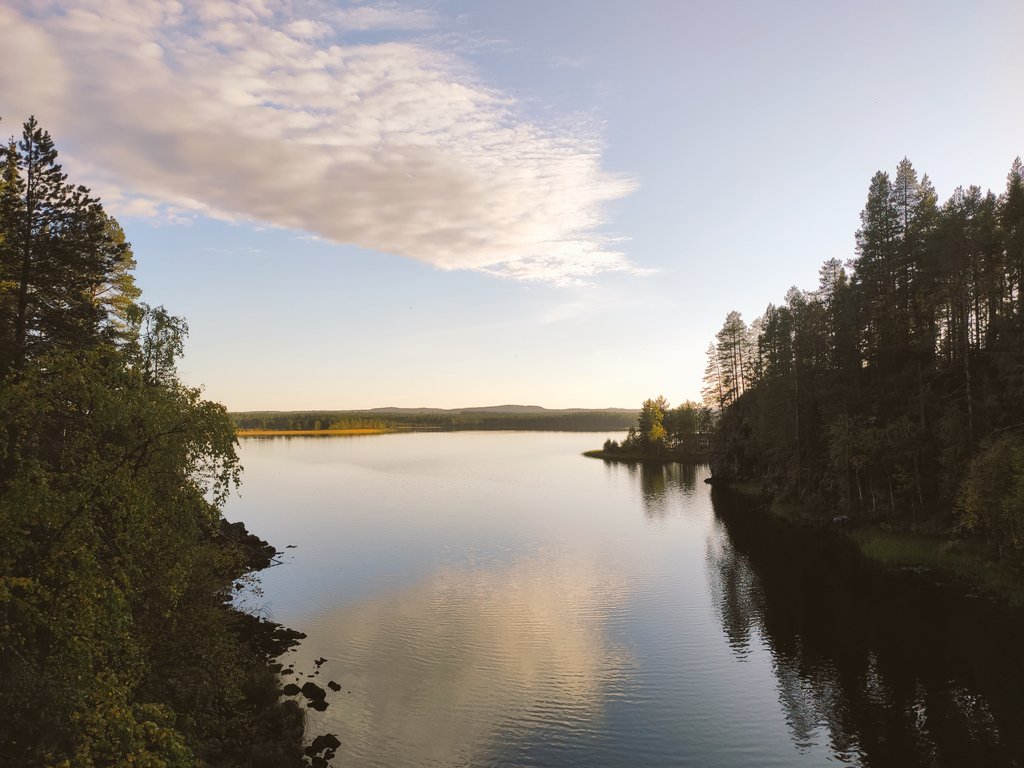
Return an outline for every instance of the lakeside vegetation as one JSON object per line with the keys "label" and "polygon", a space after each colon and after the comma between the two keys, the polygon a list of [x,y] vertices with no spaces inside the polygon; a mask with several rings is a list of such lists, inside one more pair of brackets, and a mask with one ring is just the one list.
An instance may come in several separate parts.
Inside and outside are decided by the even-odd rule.
{"label": "lakeside vegetation", "polygon": [[31,118],[19,138],[0,148],[0,754],[4,765],[80,767],[116,765],[163,766],[303,766],[303,712],[294,700],[282,701],[275,659],[302,636],[235,609],[232,596],[258,589],[252,572],[271,564],[275,549],[222,518],[222,505],[241,479],[234,427],[224,408],[178,380],[174,361],[181,355],[188,328],[182,319],[138,301],[132,251],[121,229],[86,188],[68,183],[50,136]]}
{"label": "lakeside vegetation", "polygon": [[715,482],[751,485],[778,509],[787,504],[805,520],[840,523],[855,530],[865,553],[887,562],[945,568],[971,579],[992,582],[983,573],[998,570],[996,581],[1023,583],[1024,545],[1024,167],[1018,157],[1010,167],[1005,190],[998,194],[960,186],[941,204],[930,181],[904,159],[892,177],[881,171],[872,178],[856,239],[855,259],[825,261],[816,290],[790,289],[782,305],[771,305],[749,326],[733,311],[708,349],[704,402],[720,414],[711,460]]}
{"label": "lakeside vegetation", "polygon": [[628,429],[637,420],[637,410],[623,409],[548,409],[537,406],[500,406],[456,409],[402,408],[385,408],[368,410],[279,412],[275,411],[239,412],[229,414],[238,431],[261,430],[265,433],[341,433],[352,430],[405,431],[502,430],[575,431],[616,431]]}
{"label": "lakeside vegetation", "polygon": [[663,395],[644,401],[634,423],[630,424],[626,438],[621,442],[609,438],[599,450],[586,451],[583,455],[590,457],[616,461],[670,462],[692,463],[709,461],[710,453],[711,431],[714,425],[714,411],[707,407],[688,400],[673,409]]}
{"label": "lakeside vegetation", "polygon": [[960,535],[957,531],[934,529],[896,529],[886,523],[823,516],[820,509],[797,501],[767,497],[761,483],[753,481],[735,481],[727,484],[718,484],[720,492],[746,497],[759,514],[765,514],[799,527],[825,530],[852,542],[864,557],[886,568],[910,571],[922,576],[958,585],[967,594],[984,593],[1018,607],[1024,607],[1024,581],[1019,564],[1015,559],[994,557],[989,545],[983,538]]}

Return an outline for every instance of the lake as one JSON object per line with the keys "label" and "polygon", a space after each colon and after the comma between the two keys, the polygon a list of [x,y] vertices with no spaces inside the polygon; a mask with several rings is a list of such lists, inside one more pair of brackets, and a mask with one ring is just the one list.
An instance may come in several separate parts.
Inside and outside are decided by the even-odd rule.
{"label": "lake", "polygon": [[609,436],[589,433],[451,432],[354,437],[246,439],[240,447],[245,483],[225,512],[283,550],[282,564],[262,573],[262,594],[244,594],[242,603],[309,636],[285,658],[297,682],[340,683],[322,714],[309,709],[309,732],[335,732],[343,743],[334,764],[364,766],[819,766],[827,764],[915,766],[1024,765],[1024,627],[1020,614],[906,573],[885,574],[867,564],[843,541],[754,515],[746,503],[706,486],[707,467],[618,465],[580,456]]}

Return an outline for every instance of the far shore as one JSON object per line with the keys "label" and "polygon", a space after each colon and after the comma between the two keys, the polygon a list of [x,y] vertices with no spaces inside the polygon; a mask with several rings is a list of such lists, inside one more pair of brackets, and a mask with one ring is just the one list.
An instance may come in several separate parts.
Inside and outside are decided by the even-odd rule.
{"label": "far shore", "polygon": [[393,431],[383,428],[349,428],[345,429],[294,430],[250,429],[236,429],[236,435],[241,438],[246,437],[289,436],[347,436],[381,434]]}

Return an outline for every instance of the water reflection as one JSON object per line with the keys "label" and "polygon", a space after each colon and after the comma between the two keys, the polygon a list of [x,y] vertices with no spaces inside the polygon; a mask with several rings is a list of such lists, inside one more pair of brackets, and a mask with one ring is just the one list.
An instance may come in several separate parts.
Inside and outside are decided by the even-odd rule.
{"label": "water reflection", "polygon": [[639,483],[645,517],[650,521],[666,518],[672,509],[678,508],[673,497],[680,494],[686,496],[693,495],[696,489],[697,465],[672,463],[664,464],[648,462],[632,462],[606,461],[610,472],[617,472],[623,467],[632,480]]}
{"label": "water reflection", "polygon": [[751,514],[742,500],[719,493],[714,494],[718,529],[709,536],[706,552],[710,586],[724,632],[739,659],[747,656],[756,640],[765,643],[772,655],[779,696],[794,742],[801,747],[825,739],[839,759],[870,766],[1019,766],[1024,758],[1024,696],[1021,691],[1024,626],[1020,615],[913,577],[884,574],[862,560],[847,543]]}
{"label": "water reflection", "polygon": [[298,672],[314,674],[312,658],[327,657],[317,681],[337,680],[342,686],[325,713],[310,716],[311,731],[339,733],[344,764],[363,766],[656,766],[812,768],[837,761],[874,766],[1009,766],[1024,753],[1020,653],[1024,639],[1021,622],[979,600],[965,600],[877,574],[842,545],[816,533],[782,528],[716,497],[717,516],[705,483],[706,467],[606,464],[579,456],[595,441],[594,435],[550,433],[391,434],[374,440],[245,441],[246,492],[236,512],[271,542],[296,544],[284,566],[264,573],[265,601],[274,618],[310,634],[293,658]]}
{"label": "water reflection", "polygon": [[547,555],[524,559],[503,570],[447,568],[435,572],[427,581],[390,595],[381,595],[325,618],[316,632],[334,669],[341,670],[343,694],[323,717],[323,727],[338,734],[353,765],[483,765],[495,743],[529,742],[531,730],[555,727],[564,739],[571,732],[600,730],[605,700],[630,663],[627,653],[608,644],[604,624],[625,602],[624,583],[596,562],[571,561]]}

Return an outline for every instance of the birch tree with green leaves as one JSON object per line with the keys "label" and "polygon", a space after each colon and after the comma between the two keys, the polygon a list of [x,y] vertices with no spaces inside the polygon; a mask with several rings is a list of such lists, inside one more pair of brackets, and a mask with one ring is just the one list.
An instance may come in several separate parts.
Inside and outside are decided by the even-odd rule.
{"label": "birch tree with green leaves", "polygon": [[0,156],[0,570],[0,762],[21,768],[89,768],[102,765],[175,766],[301,766],[302,715],[294,703],[278,704],[279,686],[270,666],[274,650],[243,629],[258,620],[235,612],[228,603],[235,582],[267,557],[226,527],[220,509],[241,478],[234,427],[223,407],[177,379],[175,361],[182,351],[187,328],[180,318],[137,302],[131,251],[123,232],[86,188],[68,184],[51,137],[31,118]]}

